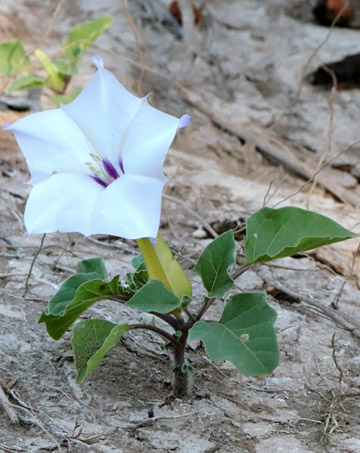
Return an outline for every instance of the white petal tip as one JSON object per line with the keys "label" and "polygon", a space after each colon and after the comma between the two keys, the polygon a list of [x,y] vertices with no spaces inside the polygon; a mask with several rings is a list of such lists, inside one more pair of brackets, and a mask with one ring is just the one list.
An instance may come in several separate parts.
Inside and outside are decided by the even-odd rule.
{"label": "white petal tip", "polygon": [[100,68],[104,68],[104,63],[102,58],[98,56],[96,56],[92,57],[92,59],[93,63],[97,66],[98,70]]}
{"label": "white petal tip", "polygon": [[6,123],[3,127],[3,131],[4,129],[5,131],[10,129],[11,128],[11,124],[10,123]]}
{"label": "white petal tip", "polygon": [[27,237],[25,238],[29,237],[29,232],[26,231],[24,234],[24,237]]}
{"label": "white petal tip", "polygon": [[190,123],[190,119],[191,119],[190,115],[186,114],[185,114],[183,115],[182,115],[179,121],[178,129],[181,129],[189,125]]}

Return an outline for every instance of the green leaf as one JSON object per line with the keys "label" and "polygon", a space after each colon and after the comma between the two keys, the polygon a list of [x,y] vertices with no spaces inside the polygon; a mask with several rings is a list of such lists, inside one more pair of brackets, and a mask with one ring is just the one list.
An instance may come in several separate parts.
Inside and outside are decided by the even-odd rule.
{"label": "green leaf", "polygon": [[248,218],[246,223],[247,235],[245,250],[247,264],[262,263],[309,250],[322,246],[357,237],[357,235],[346,229],[330,219],[322,215],[309,211],[293,207],[285,207],[279,209],[263,208]]}
{"label": "green leaf", "polygon": [[0,44],[0,74],[2,75],[9,76],[25,72],[29,69],[29,59],[27,55],[23,46],[22,42],[17,40],[10,41]]}
{"label": "green leaf", "polygon": [[68,61],[63,59],[59,59],[53,63],[57,66],[58,73],[67,78],[72,76],[78,73],[78,68]]}
{"label": "green leaf", "polygon": [[135,294],[125,305],[129,307],[144,311],[145,312],[170,313],[181,306],[181,301],[173,293],[166,289],[163,283],[157,280],[151,280],[139,290]]}
{"label": "green leaf", "polygon": [[55,95],[51,97],[51,99],[54,105],[58,108],[60,107],[60,104],[68,104],[75,100],[77,96],[81,93],[82,89],[81,87],[78,87],[71,93],[60,95]]}
{"label": "green leaf", "polygon": [[108,277],[104,261],[102,258],[90,258],[92,259],[83,260],[78,263],[77,269],[77,273],[86,273],[84,274],[94,273],[101,279],[107,279]]}
{"label": "green leaf", "polygon": [[144,258],[142,254],[140,253],[132,259],[131,263],[134,268],[138,271],[139,270],[146,270],[146,267]]}
{"label": "green leaf", "polygon": [[173,256],[169,248],[165,243],[159,233],[158,233],[155,244],[151,243],[149,239],[146,238],[137,240],[137,243],[144,258],[149,279],[159,280],[164,283],[165,287],[179,298],[192,295],[192,288],[189,280],[185,273]]}
{"label": "green leaf", "polygon": [[233,233],[231,230],[222,234],[208,245],[204,250],[200,257],[198,262],[195,267],[195,271],[199,274],[208,293],[208,298],[221,298],[233,287],[234,283],[228,272],[229,268],[235,264],[235,242]]}
{"label": "green leaf", "polygon": [[131,328],[128,324],[118,325],[105,320],[85,320],[78,323],[75,327],[73,332],[72,343],[77,371],[76,383],[80,383],[98,366],[102,359],[109,350],[116,345],[119,338]]}
{"label": "green leaf", "polygon": [[7,89],[8,92],[11,93],[17,90],[19,90],[31,88],[37,86],[41,86],[44,84],[44,80],[40,78],[33,74],[26,74],[28,75],[23,75],[17,78],[11,82]]}
{"label": "green leaf", "polygon": [[91,21],[87,21],[79,24],[72,29],[63,45],[64,54],[72,63],[76,63],[85,51],[91,42],[95,41],[96,38],[109,27],[110,27],[113,21],[113,16],[105,16]]}
{"label": "green leaf", "polygon": [[61,89],[63,85],[63,81],[60,75],[57,67],[46,55],[43,51],[36,48],[35,53],[46,70],[48,74],[48,76],[45,81],[45,83],[55,90]]}
{"label": "green leaf", "polygon": [[[95,273],[83,273],[81,274],[77,274],[69,278],[66,282],[62,284],[58,292],[53,296],[49,302],[48,307],[44,310],[44,314],[46,315],[63,316],[66,308],[74,298],[77,290],[84,283],[93,280],[98,279],[98,275]],[[39,322],[42,322],[42,317],[41,317]]]}
{"label": "green leaf", "polygon": [[265,293],[254,292],[233,295],[226,307],[219,322],[198,321],[189,331],[189,340],[200,339],[204,344],[209,358],[214,361],[221,361],[230,360],[244,376],[255,376],[268,373],[277,367],[279,360],[279,352],[276,339],[276,335],[273,325],[276,319],[276,312],[267,304]]}
{"label": "green leaf", "polygon": [[[61,338],[66,331],[78,317],[90,307],[97,302],[119,294],[119,278],[117,275],[109,282],[101,280],[91,280],[81,284],[77,289],[74,298],[69,302],[68,300],[63,301],[63,305],[67,304],[60,315],[55,316],[51,314],[43,313],[39,321],[39,323],[45,322],[48,333],[53,339],[57,340]],[[77,274],[80,275],[92,275],[90,274]]]}

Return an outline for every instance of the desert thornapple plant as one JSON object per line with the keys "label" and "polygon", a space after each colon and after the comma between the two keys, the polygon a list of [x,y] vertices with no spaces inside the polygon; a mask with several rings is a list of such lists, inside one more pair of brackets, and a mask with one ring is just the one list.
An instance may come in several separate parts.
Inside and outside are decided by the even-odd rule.
{"label": "desert thornapple plant", "polygon": [[[195,295],[198,304],[194,304],[191,283],[159,233],[162,191],[166,181],[163,171],[164,158],[178,130],[189,123],[189,115],[183,115],[180,119],[162,112],[150,106],[146,97],[141,99],[129,93],[103,65],[101,58],[93,57],[98,71],[74,101],[57,109],[32,114],[4,128],[13,132],[26,159],[31,175],[32,188],[24,214],[27,234],[62,232],[78,232],[84,235],[105,234],[136,240],[141,253],[132,261],[134,269],[123,276],[108,277],[104,261],[98,258],[81,261],[75,274],[64,283],[50,301],[40,318],[52,339],[59,340],[74,323],[72,342],[77,371],[77,382],[82,382],[99,364],[104,356],[117,342],[121,336],[134,329],[147,329],[160,335],[173,353],[174,394],[181,397],[189,394],[188,377],[193,370],[186,360],[186,348],[189,340],[200,339],[212,361],[231,361],[244,376],[257,376],[271,372],[279,364],[279,353],[274,326],[277,313],[268,305],[265,292],[235,292],[234,280],[255,265],[357,236],[323,215],[293,207],[274,209],[265,207],[254,213],[246,222],[245,262],[240,266],[236,264],[236,244],[232,230],[214,239],[204,250],[193,270],[202,278],[205,295],[198,309],[201,295]],[[105,299],[132,309],[150,313],[155,321],[148,324],[138,323],[116,324],[103,319],[79,319],[90,306]],[[222,316],[216,321],[206,319],[207,309],[220,300],[225,302]]]}

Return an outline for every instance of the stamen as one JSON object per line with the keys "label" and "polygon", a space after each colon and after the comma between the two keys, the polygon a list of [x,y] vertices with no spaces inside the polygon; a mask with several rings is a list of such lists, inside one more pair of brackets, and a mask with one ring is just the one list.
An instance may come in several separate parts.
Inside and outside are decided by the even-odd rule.
{"label": "stamen", "polygon": [[113,178],[114,180],[118,178],[119,176],[118,172],[117,171],[113,165],[108,160],[104,159],[103,160],[103,164],[105,169],[109,176]]}
{"label": "stamen", "polygon": [[123,174],[125,174],[123,163],[122,156],[119,161],[120,168]]}
{"label": "stamen", "polygon": [[105,182],[100,178],[96,175],[91,175],[91,179],[92,178],[99,184],[106,188],[109,185]]}

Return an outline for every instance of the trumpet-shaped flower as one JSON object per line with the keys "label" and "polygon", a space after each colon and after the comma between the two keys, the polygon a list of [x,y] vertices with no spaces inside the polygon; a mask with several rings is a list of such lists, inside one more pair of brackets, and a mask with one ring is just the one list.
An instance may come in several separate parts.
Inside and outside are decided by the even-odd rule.
{"label": "trumpet-shaped flower", "polygon": [[101,58],[93,57],[98,70],[89,83],[72,103],[53,110],[33,114],[5,127],[13,132],[26,159],[31,175],[29,183],[33,186],[25,210],[25,225],[29,234],[59,232],[79,232],[87,236],[93,234],[109,234],[130,239],[146,237],[156,237],[160,220],[162,192],[166,179],[163,173],[163,161],[178,128],[188,125],[189,116],[185,115],[179,119],[151,107],[146,98],[138,98],[127,91],[110,72],[104,69]]}

